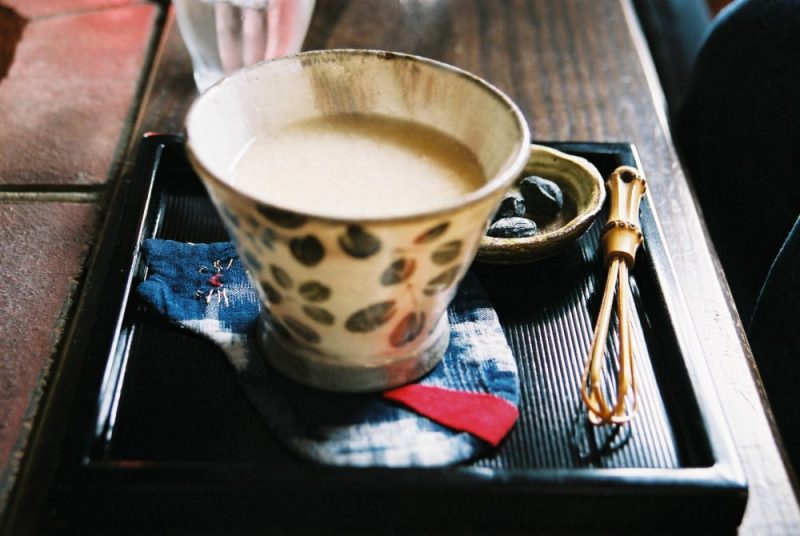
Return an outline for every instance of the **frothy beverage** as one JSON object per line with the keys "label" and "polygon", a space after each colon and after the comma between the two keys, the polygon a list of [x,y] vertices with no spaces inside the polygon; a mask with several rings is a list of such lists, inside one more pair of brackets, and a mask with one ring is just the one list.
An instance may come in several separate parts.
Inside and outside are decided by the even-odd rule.
{"label": "frothy beverage", "polygon": [[474,153],[457,140],[433,128],[414,122],[384,116],[363,114],[322,117],[291,124],[273,135],[254,138],[232,167],[231,184],[253,197],[278,207],[342,218],[375,218],[419,213],[450,205],[453,201],[482,186],[485,181],[484,172]]}

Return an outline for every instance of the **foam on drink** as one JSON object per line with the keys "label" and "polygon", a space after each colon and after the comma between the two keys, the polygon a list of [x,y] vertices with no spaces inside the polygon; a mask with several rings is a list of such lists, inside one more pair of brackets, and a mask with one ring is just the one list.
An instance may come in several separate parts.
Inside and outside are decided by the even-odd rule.
{"label": "foam on drink", "polygon": [[415,122],[377,115],[335,115],[294,123],[269,136],[255,137],[232,167],[230,183],[254,197],[281,208],[345,218],[374,218],[418,213],[442,207],[485,184],[485,174],[475,155],[460,142],[438,130]]}

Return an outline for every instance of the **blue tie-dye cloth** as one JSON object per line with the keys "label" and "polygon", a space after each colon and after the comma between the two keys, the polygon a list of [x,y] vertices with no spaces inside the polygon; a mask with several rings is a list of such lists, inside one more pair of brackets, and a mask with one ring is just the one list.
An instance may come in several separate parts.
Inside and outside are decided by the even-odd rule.
{"label": "blue tie-dye cloth", "polygon": [[[260,312],[260,302],[231,243],[195,244],[152,239],[144,241],[141,250],[149,272],[136,291],[151,308],[175,324],[208,338],[222,349],[237,372],[244,390],[272,433],[291,450],[307,459],[334,465],[398,467],[446,465],[476,457],[489,448],[488,444],[466,432],[452,430],[382,398],[380,394],[336,394],[305,387],[283,377],[268,366],[259,354],[255,341],[254,326]],[[456,390],[496,395],[516,406],[520,400],[516,364],[493,309],[474,275],[468,273],[448,311],[451,330],[450,344],[441,363],[418,383]]]}

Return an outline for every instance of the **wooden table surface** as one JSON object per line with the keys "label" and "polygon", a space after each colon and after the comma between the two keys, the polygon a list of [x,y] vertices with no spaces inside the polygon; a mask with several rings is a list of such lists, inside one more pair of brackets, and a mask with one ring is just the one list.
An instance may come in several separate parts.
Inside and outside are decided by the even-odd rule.
{"label": "wooden table surface", "polygon": [[[750,494],[741,534],[800,534],[800,511],[773,433],[741,325],[707,240],[686,178],[672,144],[663,111],[663,98],[652,62],[629,0],[318,0],[305,48],[371,48],[408,52],[441,60],[471,71],[493,83],[518,103],[529,122],[534,140],[619,141],[636,143],[674,266],[748,480]],[[195,94],[188,57],[173,20],[169,16],[135,131],[181,132],[184,114]],[[130,170],[136,153],[135,138],[123,164]]]}

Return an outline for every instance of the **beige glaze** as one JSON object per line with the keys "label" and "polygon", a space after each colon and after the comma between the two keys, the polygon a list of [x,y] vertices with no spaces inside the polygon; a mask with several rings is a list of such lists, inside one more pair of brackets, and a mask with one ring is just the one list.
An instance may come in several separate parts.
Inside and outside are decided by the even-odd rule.
{"label": "beige glaze", "polygon": [[[471,262],[491,214],[528,159],[530,133],[520,111],[507,97],[479,78],[446,64],[404,54],[358,50],[323,50],[270,61],[239,71],[201,95],[188,112],[186,127],[188,156],[209,192],[266,307],[259,338],[266,360],[287,376],[308,385],[338,391],[374,391],[412,381],[429,371],[442,358],[449,336],[446,309]],[[316,202],[294,207],[289,200],[271,201],[257,192],[253,196],[232,182],[230,172],[254,139],[271,139],[292,125],[334,122],[343,115],[379,116],[396,125],[411,121],[425,131],[433,129],[448,138],[440,152],[454,152],[444,160],[465,158],[459,147],[466,147],[485,177],[476,188],[454,195],[426,194],[425,204],[416,202],[399,211],[380,210],[367,213],[358,206],[336,214],[328,203]],[[305,141],[302,148],[305,158],[294,162],[292,173],[304,174],[318,149],[314,141]],[[418,148],[411,151],[419,160],[425,152],[418,141],[405,142]],[[416,174],[412,173],[413,189],[424,188]],[[379,167],[393,167],[397,161],[380,159]],[[344,148],[345,162],[360,157]],[[353,179],[367,185],[371,179],[358,177]]]}

